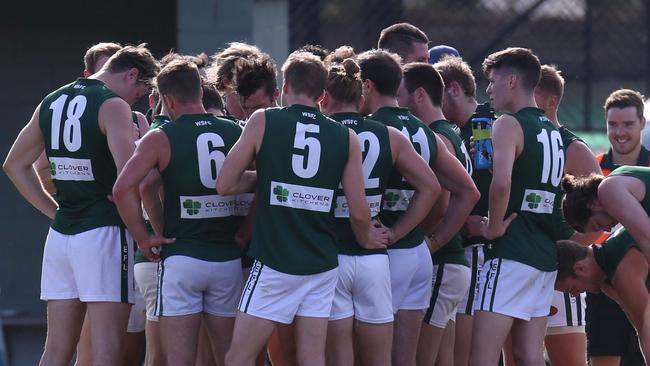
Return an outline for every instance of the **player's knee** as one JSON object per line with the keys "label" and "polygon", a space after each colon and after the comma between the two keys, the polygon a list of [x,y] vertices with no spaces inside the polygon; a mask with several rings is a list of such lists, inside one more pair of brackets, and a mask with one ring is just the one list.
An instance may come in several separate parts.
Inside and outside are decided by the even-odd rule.
{"label": "player's knee", "polygon": [[542,352],[527,352],[523,350],[519,350],[515,351],[513,348],[513,356],[515,360],[515,364],[520,366],[537,365],[543,365],[544,361]]}

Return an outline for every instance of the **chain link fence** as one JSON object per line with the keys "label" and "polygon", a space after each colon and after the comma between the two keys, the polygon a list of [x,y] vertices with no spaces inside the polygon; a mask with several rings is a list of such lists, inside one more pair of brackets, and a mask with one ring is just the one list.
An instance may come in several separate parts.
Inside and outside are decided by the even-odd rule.
{"label": "chain link fence", "polygon": [[416,25],[428,35],[432,45],[446,44],[455,47],[473,68],[479,87],[479,99],[485,100],[486,81],[482,74],[480,66],[484,58],[492,52],[511,46],[529,47],[537,54],[542,62],[557,65],[566,79],[565,97],[559,111],[559,119],[572,129],[601,131],[605,129],[604,114],[601,107],[611,91],[623,87],[635,89],[647,94],[650,89],[650,51],[649,36],[650,0],[432,0],[289,0],[289,18],[290,50],[307,43],[320,44],[330,49],[345,44],[352,46],[358,51],[376,47],[379,33],[387,25],[404,21]]}

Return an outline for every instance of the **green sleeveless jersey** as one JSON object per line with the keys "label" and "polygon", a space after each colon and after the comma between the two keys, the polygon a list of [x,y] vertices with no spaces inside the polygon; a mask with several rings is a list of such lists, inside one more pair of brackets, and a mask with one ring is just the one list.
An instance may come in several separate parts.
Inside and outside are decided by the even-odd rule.
{"label": "green sleeveless jersey", "polygon": [[[369,117],[374,120],[395,128],[402,132],[412,143],[416,150],[431,167],[436,158],[437,146],[435,135],[423,122],[413,115],[406,108],[392,107],[382,107]],[[406,210],[415,191],[395,169],[390,176],[384,198],[380,215],[382,223],[390,228]],[[413,248],[421,244],[424,239],[424,233],[421,228],[416,227],[397,242],[390,246],[390,249],[402,249]]]}
{"label": "green sleeveless jersey", "polygon": [[176,238],[176,242],[163,247],[162,258],[174,255],[183,255],[207,261],[224,261],[240,258],[240,252],[234,242],[234,235],[239,226],[240,218],[235,215],[237,202],[236,196],[219,196],[216,191],[216,182],[219,170],[228,153],[241,134],[240,127],[229,121],[217,118],[210,114],[184,115],[172,122],[161,127],[170,141],[170,160],[168,165],[161,173],[164,190],[164,236]]}
{"label": "green sleeveless jersey", "polygon": [[302,105],[294,105],[284,108],[270,108],[265,110],[265,129],[262,144],[256,158],[257,169],[256,212],[253,237],[248,254],[277,271],[295,275],[306,275],[320,273],[336,268],[338,264],[334,217],[334,195],[348,159],[349,145],[349,135],[348,128],[322,115],[316,108]]}
{"label": "green sleeveless jersey", "polygon": [[617,267],[630,248],[637,246],[633,238],[625,228],[621,228],[611,235],[610,235],[603,245],[595,244],[592,247],[595,259],[598,265],[605,273],[607,277],[606,282],[610,284],[616,272]]}
{"label": "green sleeveless jersey", "polygon": [[[457,158],[468,172],[471,170],[471,160],[467,152],[459,135],[458,128],[450,122],[446,120],[439,120],[431,123],[429,126],[433,131],[447,138],[453,145],[453,152]],[[445,245],[432,255],[433,264],[442,264],[447,263],[464,265],[469,267],[469,263],[465,256],[465,252],[462,245],[463,241],[460,231]]]}
{"label": "green sleeveless jersey", "polygon": [[559,132],[563,141],[565,150],[569,147],[569,145],[576,141],[584,142],[581,138],[577,136],[574,132],[567,128],[567,127],[563,125],[558,128]]}
{"label": "green sleeveless jersey", "polygon": [[525,264],[546,272],[555,271],[557,267],[554,232],[554,211],[559,208],[561,196],[560,182],[564,172],[565,155],[560,133],[545,115],[542,109],[528,107],[520,110],[512,115],[521,126],[524,138],[524,149],[515,161],[512,170],[511,192],[505,218],[515,211],[518,215],[503,236],[494,240],[493,248],[485,250],[486,259],[505,258]]}
{"label": "green sleeveless jersey", "polygon": [[162,115],[155,115],[152,122],[150,128],[153,129],[160,127],[170,122],[171,122],[171,120],[168,116]]}
{"label": "green sleeveless jersey", "polygon": [[617,168],[610,173],[609,176],[628,176],[636,178],[643,182],[645,186],[645,194],[644,198],[640,202],[642,206],[648,215],[650,215],[650,167],[634,166],[622,166]]}
{"label": "green sleeveless jersey", "polygon": [[48,95],[43,101],[40,108],[39,123],[43,136],[46,154],[50,164],[52,178],[57,191],[57,201],[59,206],[52,225],[53,229],[64,234],[75,234],[99,227],[117,225],[123,225],[115,205],[108,200],[107,196],[111,194],[117,175],[117,170],[105,136],[100,130],[98,118],[100,106],[108,99],[119,97],[98,80],[80,78]]}
{"label": "green sleeveless jersey", "polygon": [[[387,127],[378,122],[363,118],[359,113],[338,113],[330,117],[351,129],[357,134],[362,150],[362,164],[366,197],[372,218],[377,217],[380,211],[382,197],[392,169],[392,155]],[[350,225],[347,201],[343,190],[340,186],[336,193],[335,210],[337,242],[340,254],[351,255],[388,254],[385,249],[370,250],[362,248],[358,243]]]}
{"label": "green sleeveless jersey", "polygon": [[[471,157],[469,161],[471,167],[468,171],[470,174],[474,183],[481,195],[479,200],[471,211],[470,215],[488,216],[489,196],[489,191],[492,178],[492,174],[490,169],[473,169]],[[470,151],[470,139],[473,135],[472,128],[472,121],[470,116],[470,118],[461,129],[460,135],[466,150],[466,151]],[[463,245],[466,246],[477,244],[483,244],[487,241],[484,237],[463,237]]]}

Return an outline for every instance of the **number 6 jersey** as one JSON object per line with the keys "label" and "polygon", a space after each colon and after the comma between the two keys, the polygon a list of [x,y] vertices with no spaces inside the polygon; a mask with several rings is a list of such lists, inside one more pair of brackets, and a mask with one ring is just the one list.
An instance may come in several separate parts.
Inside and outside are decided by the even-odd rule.
{"label": "number 6 jersey", "polygon": [[175,255],[183,255],[202,260],[220,262],[239,258],[241,254],[234,241],[234,236],[241,221],[238,211],[240,207],[237,195],[225,196],[218,195],[216,189],[216,179],[226,156],[241,134],[241,128],[235,123],[229,120],[215,117],[211,114],[185,114],[161,127],[169,140],[170,148],[170,162],[161,173],[164,190],[164,236],[177,238],[175,243],[166,245],[162,253],[163,258]]}
{"label": "number 6 jersey", "polygon": [[100,130],[98,116],[101,105],[107,100],[118,96],[106,87],[104,83],[98,80],[80,78],[74,82],[64,86],[48,95],[40,105],[39,122],[45,145],[45,149],[50,165],[52,178],[57,190],[56,198],[59,205],[52,227],[56,231],[69,235],[104,226],[122,225],[116,206],[106,198],[111,194],[117,175],[115,163],[108,147],[107,138]]}

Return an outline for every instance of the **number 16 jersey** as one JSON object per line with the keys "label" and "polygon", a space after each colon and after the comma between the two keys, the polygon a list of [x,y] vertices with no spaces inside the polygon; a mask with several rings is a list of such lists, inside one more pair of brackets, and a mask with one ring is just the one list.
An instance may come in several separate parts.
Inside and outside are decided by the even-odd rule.
{"label": "number 16 jersey", "polygon": [[252,241],[249,254],[274,270],[293,275],[307,275],[325,272],[338,266],[333,210],[335,193],[348,159],[349,149],[349,135],[348,128],[324,116],[315,108],[302,105],[293,105],[285,108],[270,108],[265,111],[265,129],[262,143],[256,159],[257,173],[257,208]]}
{"label": "number 16 jersey", "polygon": [[562,194],[560,184],[564,171],[565,154],[561,136],[558,130],[544,114],[542,109],[527,107],[512,115],[521,126],[524,138],[524,146],[520,155],[515,161],[512,169],[510,194],[505,218],[515,211],[518,215],[508,228],[503,236],[494,240],[493,249],[485,249],[486,260],[496,258],[507,258],[531,266],[541,271],[549,272],[557,270],[557,263],[554,237],[555,229],[554,211],[558,209]]}

